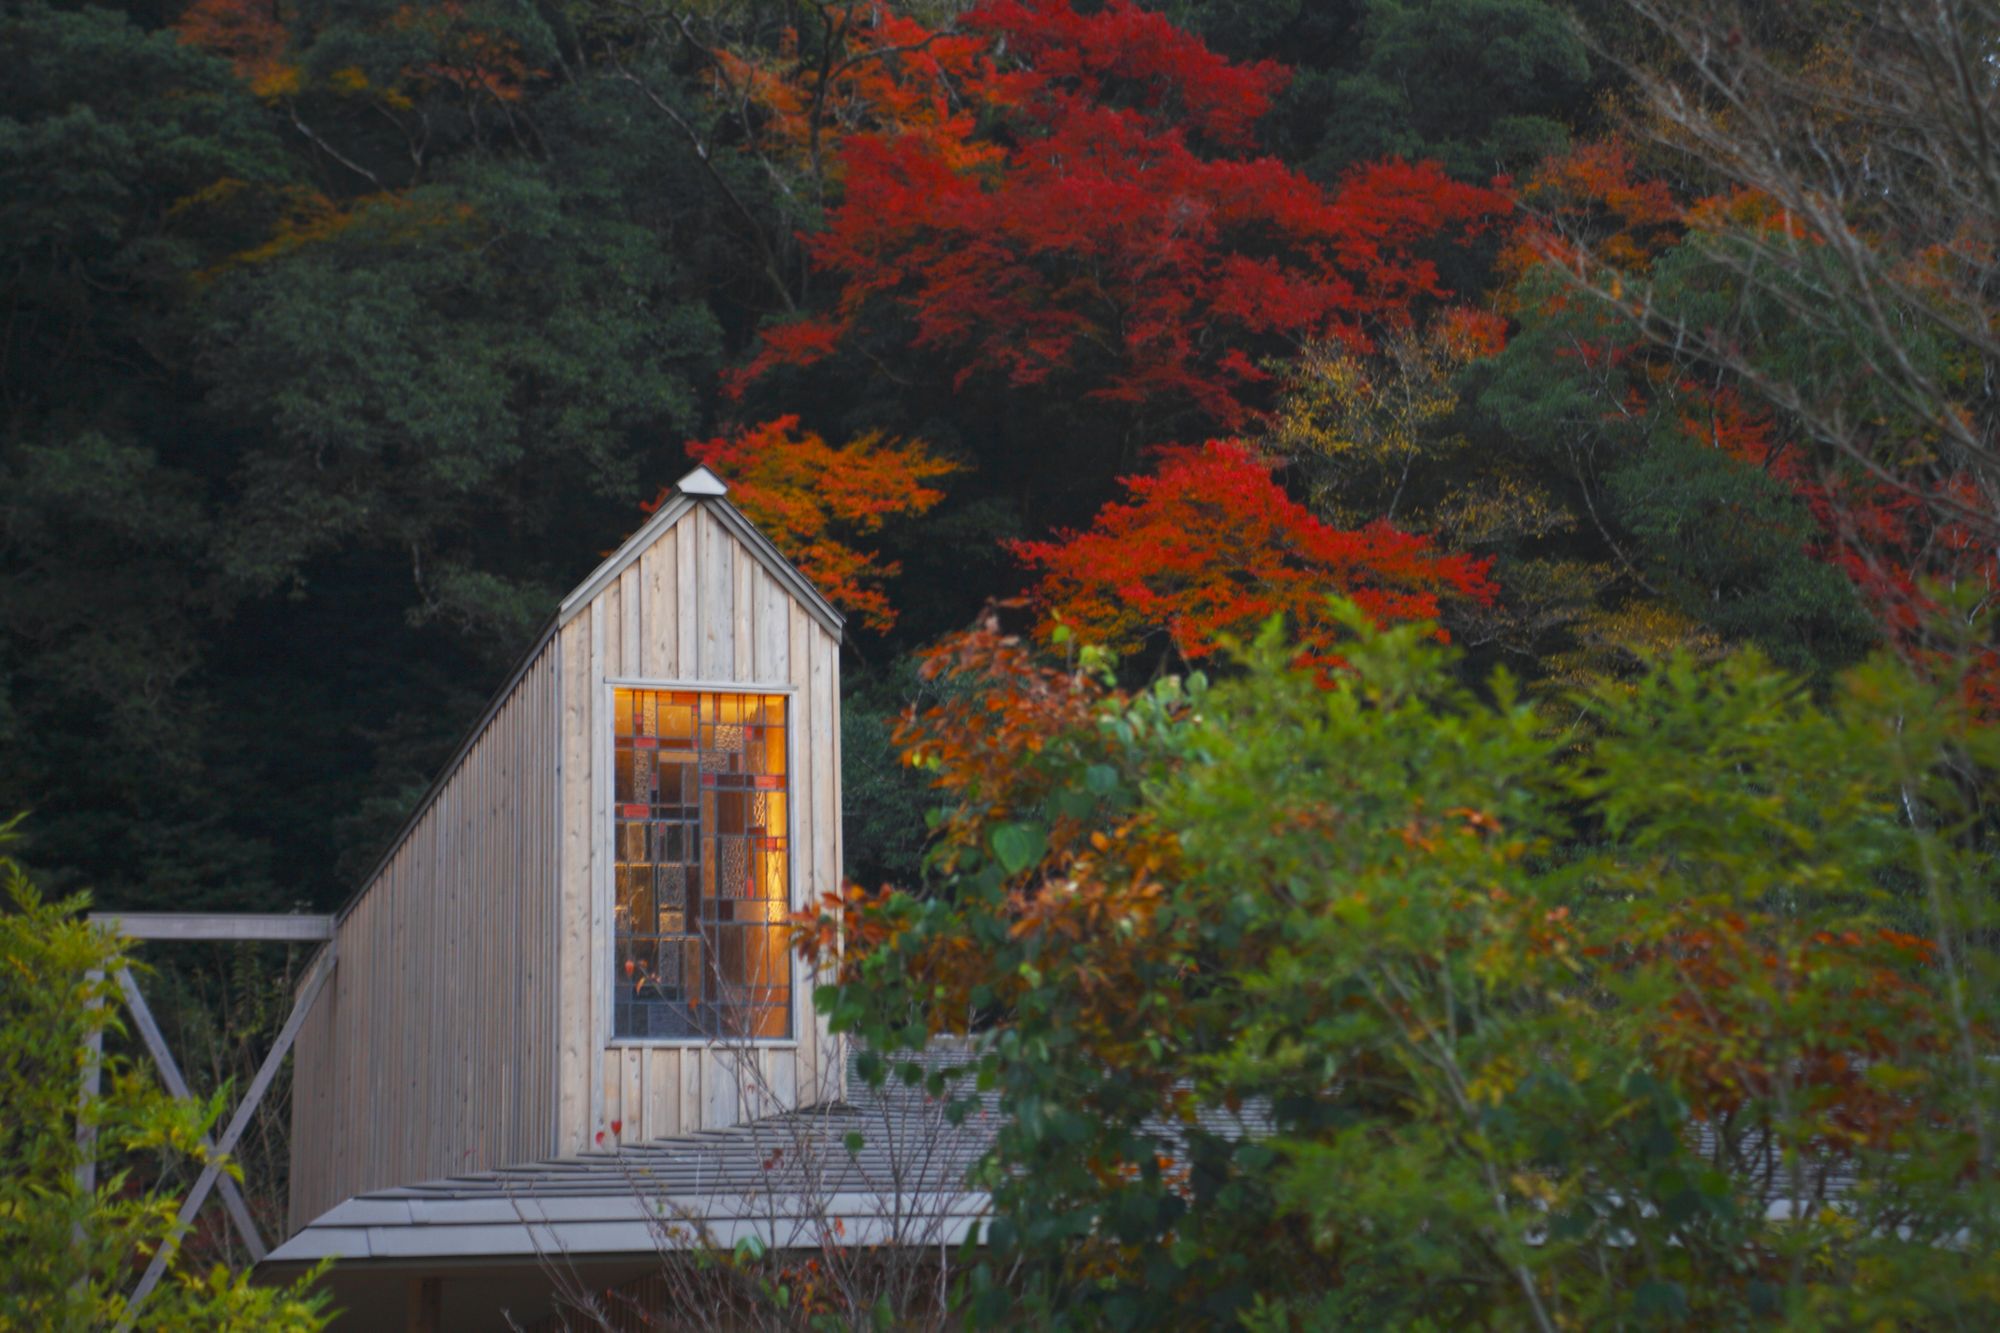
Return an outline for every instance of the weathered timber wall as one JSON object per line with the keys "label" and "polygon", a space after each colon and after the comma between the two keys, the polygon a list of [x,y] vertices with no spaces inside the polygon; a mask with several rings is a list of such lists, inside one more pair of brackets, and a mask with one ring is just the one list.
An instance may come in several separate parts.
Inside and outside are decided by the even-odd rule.
{"label": "weathered timber wall", "polygon": [[289,1223],[292,1231],[357,1192],[547,1157],[554,1150],[556,1097],[558,696],[557,657],[552,639],[529,664],[337,926],[335,975],[296,1039]]}

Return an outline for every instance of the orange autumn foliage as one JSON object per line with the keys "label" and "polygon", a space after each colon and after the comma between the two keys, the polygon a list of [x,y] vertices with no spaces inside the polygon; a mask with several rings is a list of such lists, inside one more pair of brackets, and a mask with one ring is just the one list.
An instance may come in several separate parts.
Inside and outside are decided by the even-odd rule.
{"label": "orange autumn foliage", "polygon": [[[730,435],[687,444],[688,456],[727,479],[734,502],[833,603],[875,629],[889,630],[896,619],[884,585],[900,573],[900,565],[854,543],[881,532],[891,520],[922,516],[942,500],[945,493],[928,484],[958,471],[958,464],[933,456],[922,442],[892,440],[872,431],[836,448],[814,432],[800,430],[797,415],[786,415]],[[670,494],[665,490],[646,508],[655,510]]]}
{"label": "orange autumn foliage", "polygon": [[[1085,730],[1101,702],[1109,696],[1103,683],[1089,673],[1064,670],[1041,661],[1020,638],[1000,632],[996,609],[991,609],[974,628],[944,639],[920,655],[919,677],[940,689],[941,702],[902,720],[893,739],[906,764],[929,773],[934,787],[949,800],[940,847],[978,846],[983,828],[1037,808],[1058,781],[1038,760],[1050,749]],[[1056,856],[1064,855],[1079,832],[1077,825],[1059,820],[1049,830],[1049,848]]]}
{"label": "orange autumn foliage", "polygon": [[229,60],[239,78],[243,79],[260,96],[271,96],[297,85],[297,71],[287,59],[290,52],[290,36],[287,25],[292,7],[274,0],[193,0],[174,25],[181,41]]}
{"label": "orange autumn foliage", "polygon": [[[383,25],[406,44],[411,38],[428,45],[435,58],[410,60],[388,87],[373,86],[359,66],[349,65],[331,74],[327,86],[344,95],[373,94],[390,110],[409,110],[413,95],[447,85],[461,93],[479,93],[500,102],[519,102],[528,84],[544,72],[527,63],[516,40],[480,26],[469,17],[467,0],[427,0],[398,6]],[[230,60],[236,71],[257,96],[273,100],[301,91],[303,77],[291,27],[298,15],[291,0],[194,0],[174,25],[182,41]]]}
{"label": "orange autumn foliage", "polygon": [[1628,270],[1643,271],[1660,253],[1681,240],[1686,220],[1682,207],[1664,182],[1641,176],[1630,145],[1618,137],[1579,145],[1564,155],[1549,157],[1519,189],[1523,212],[1500,256],[1499,267],[1504,277],[1517,278],[1544,261],[1571,268],[1583,259],[1573,239],[1578,233],[1592,236],[1597,258]]}
{"label": "orange autumn foliage", "polygon": [[798,33],[788,29],[771,55],[716,51],[718,92],[741,94],[767,114],[759,127],[778,158],[819,170],[839,165],[821,161],[822,152],[847,134],[872,131],[914,138],[963,171],[999,157],[998,147],[974,139],[980,109],[1005,100],[1005,84],[995,73],[985,38],[931,29],[883,4],[867,2],[836,13],[829,64],[800,59]]}

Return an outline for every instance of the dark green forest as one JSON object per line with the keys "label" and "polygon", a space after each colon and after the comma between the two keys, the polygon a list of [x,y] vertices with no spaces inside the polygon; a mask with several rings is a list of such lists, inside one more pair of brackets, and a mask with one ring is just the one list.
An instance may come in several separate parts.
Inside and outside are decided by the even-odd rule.
{"label": "dark green forest", "polygon": [[[827,185],[751,136],[713,90],[713,51],[809,44],[840,7],[759,3],[637,10],[615,5],[308,3],[8,7],[3,28],[12,74],[0,96],[4,420],[0,446],[0,807],[26,811],[25,859],[55,887],[90,886],[103,904],[165,908],[331,907],[345,897],[563,592],[643,518],[638,506],[687,466],[683,443],[787,412],[842,440],[871,430],[918,438],[965,465],[933,513],[884,534],[879,549],[902,563],[894,631],[858,634],[848,676],[854,871],[870,878],[910,868],[909,847],[871,798],[893,797],[884,726],[910,686],[896,659],[1026,581],[997,543],[1087,521],[1149,445],[1215,429],[1156,407],[1079,401],[1076,373],[1019,388],[990,380],[955,387],[951,365],[875,327],[833,366],[762,380],[737,400],[722,396],[718,374],[752,355],[761,327],[834,300],[799,239],[822,221]],[[1364,160],[1437,158],[1459,180],[1519,171],[1599,126],[1609,77],[1553,6],[1530,0],[1328,5],[1272,2],[1169,6],[1166,13],[1237,61],[1280,60],[1296,71],[1245,151],[1274,154],[1319,186]],[[1492,244],[1449,255],[1450,288],[1474,296],[1492,280]],[[491,86],[450,73],[484,48],[497,52]],[[957,5],[911,9],[948,23]]]}
{"label": "dark green forest", "polygon": [[[1814,420],[1747,402],[1745,367],[1646,344],[1646,330],[1561,299],[1528,222],[1657,283],[1656,311],[1783,299],[1730,276],[1687,208],[1742,188],[1696,157],[1640,140],[1648,117],[1629,62],[1670,48],[1620,6],[1571,12],[1540,0],[1309,4],[1267,0],[1157,7],[1186,43],[1155,67],[1062,83],[1027,110],[975,91],[976,72],[899,56],[853,64],[888,19],[931,33],[1055,23],[1026,6],[911,5],[199,4],[8,7],[5,38],[17,73],[1,96],[6,308],[0,516],[0,807],[27,811],[25,857],[55,887],[90,886],[107,905],[327,908],[344,898],[563,591],[642,519],[640,505],[688,464],[686,445],[789,415],[826,440],[908,439],[956,465],[939,504],[879,526],[867,549],[896,566],[893,625],[857,624],[848,671],[850,871],[868,883],[912,872],[922,804],[883,743],[914,689],[907,653],[1036,581],[1005,543],[1083,528],[1169,445],[1249,439],[1315,520],[1346,530],[1384,519],[1487,564],[1489,592],[1438,605],[1473,661],[1558,680],[1628,668],[1652,648],[1754,643],[1809,675],[1851,663],[1898,620],[1893,593],[1936,562],[1934,530],[1897,509],[1888,551],[1859,554],[1842,512],[1890,501],[1820,473],[1863,471],[1813,435]],[[1326,243],[1247,216],[1144,274],[1145,232],[1037,241],[1059,201],[1033,176],[1035,139],[1106,133],[1095,119],[1128,103],[1163,110],[1142,132],[1189,143],[1196,191],[1245,189],[1216,172],[1269,169],[1259,188],[1338,210],[1388,163],[1427,173],[1391,187],[1419,210],[1325,294]],[[926,327],[961,292],[926,275],[955,243],[1044,248],[1053,284],[1102,264],[1118,270],[1089,303],[1052,284],[1026,298],[1073,320],[1056,339],[996,302],[979,337]],[[990,154],[991,236],[961,219],[892,218],[902,196],[858,157],[869,144],[937,132]],[[1237,317],[1220,285],[1230,262],[1272,263],[1266,313]],[[1207,96],[1244,102],[1227,128],[1188,134],[1173,109]],[[826,356],[773,357],[771,331],[812,329]],[[924,79],[959,101],[961,124],[928,128]],[[1439,331],[1455,312],[1490,322],[1479,348]],[[1565,348],[1624,339],[1634,346],[1595,365]],[[1774,359],[1817,355],[1803,330]]]}

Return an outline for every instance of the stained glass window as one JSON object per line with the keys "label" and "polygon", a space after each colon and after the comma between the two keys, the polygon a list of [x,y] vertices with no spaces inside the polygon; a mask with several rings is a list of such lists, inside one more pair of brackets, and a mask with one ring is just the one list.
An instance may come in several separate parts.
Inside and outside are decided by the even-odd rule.
{"label": "stained glass window", "polygon": [[783,696],[621,689],[615,691],[615,781],[614,1034],[622,1038],[784,1038],[790,1034],[790,968],[785,926],[790,904],[786,761],[787,700]]}

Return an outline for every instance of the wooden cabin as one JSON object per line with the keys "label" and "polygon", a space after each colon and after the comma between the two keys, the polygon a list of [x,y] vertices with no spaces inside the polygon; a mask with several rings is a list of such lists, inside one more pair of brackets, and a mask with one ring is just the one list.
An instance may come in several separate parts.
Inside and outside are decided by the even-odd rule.
{"label": "wooden cabin", "polygon": [[843,617],[728,500],[723,482],[698,467],[630,539],[573,590],[335,922],[333,973],[295,1038],[289,1234],[335,1218],[344,1204],[375,1192],[725,1128],[838,1096],[842,1068],[811,1005],[812,980],[786,947],[786,916],[839,886],[841,863],[839,673]]}

